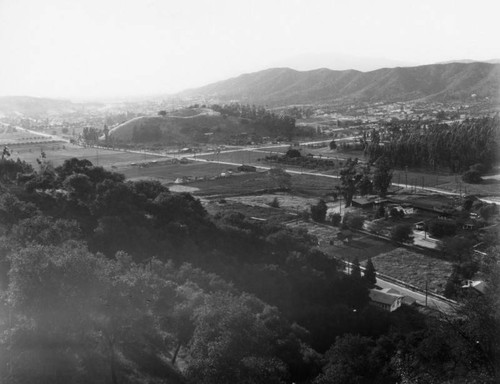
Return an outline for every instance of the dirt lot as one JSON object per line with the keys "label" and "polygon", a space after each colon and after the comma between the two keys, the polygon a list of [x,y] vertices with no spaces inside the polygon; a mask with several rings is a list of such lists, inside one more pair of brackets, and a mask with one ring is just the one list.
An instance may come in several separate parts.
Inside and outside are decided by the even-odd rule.
{"label": "dirt lot", "polygon": [[452,271],[452,263],[442,260],[434,258],[403,248],[398,248],[371,258],[377,271],[419,287],[425,290],[426,276],[428,279],[428,286],[429,290],[439,294],[443,294],[446,282]]}

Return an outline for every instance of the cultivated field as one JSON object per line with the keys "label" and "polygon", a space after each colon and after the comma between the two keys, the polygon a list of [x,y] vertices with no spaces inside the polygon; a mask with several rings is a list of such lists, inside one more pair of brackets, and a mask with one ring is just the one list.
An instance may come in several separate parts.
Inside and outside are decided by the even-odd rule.
{"label": "cultivated field", "polygon": [[446,282],[452,271],[452,263],[446,261],[431,257],[403,248],[398,248],[371,258],[377,271],[416,286],[425,290],[426,280],[428,280],[428,289],[434,293],[443,294]]}
{"label": "cultivated field", "polygon": [[205,202],[204,205],[208,212],[214,215],[219,214],[232,213],[236,212],[241,213],[251,220],[262,221],[266,221],[277,224],[293,220],[296,216],[280,208],[274,208],[267,206],[253,206],[227,200],[226,202],[212,201]]}
{"label": "cultivated field", "polygon": [[[327,254],[338,259],[343,259],[352,262],[356,257],[361,261],[371,258],[390,251],[394,250],[396,246],[386,241],[381,240],[371,236],[360,233],[353,233],[353,240],[349,243],[344,243],[336,238],[340,228],[311,222],[298,221],[300,222],[292,222],[288,224],[290,226],[303,228],[318,238],[318,247]],[[329,244],[331,240],[333,244]]]}
{"label": "cultivated field", "polygon": [[[137,165],[132,167],[128,166],[123,168],[118,168],[117,171],[124,174],[127,178],[148,177],[152,177],[157,178],[165,182],[173,182],[177,179],[186,177],[193,178],[215,177],[230,170],[234,171],[234,167],[222,164],[199,162],[189,162],[186,164],[150,164],[147,166],[141,166]],[[192,185],[193,187],[202,189],[203,183],[202,181],[201,187],[197,185]],[[223,178],[221,178],[213,181],[217,182]]]}
{"label": "cultivated field", "polygon": [[35,159],[40,158],[42,150],[46,156],[46,160],[50,161],[55,166],[61,165],[66,160],[75,157],[82,159],[89,159],[93,164],[105,167],[118,166],[146,160],[159,160],[158,157],[149,155],[103,149],[90,148],[90,147],[85,148],[67,143],[39,143],[37,144],[11,146],[11,157],[15,159],[19,158],[31,164],[36,167],[37,163]]}

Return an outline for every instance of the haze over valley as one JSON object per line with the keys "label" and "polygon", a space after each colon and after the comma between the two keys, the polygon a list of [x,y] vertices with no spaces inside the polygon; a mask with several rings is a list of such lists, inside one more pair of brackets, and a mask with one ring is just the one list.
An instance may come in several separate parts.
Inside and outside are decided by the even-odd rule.
{"label": "haze over valley", "polygon": [[0,383],[27,383],[318,384],[385,383],[494,384],[500,381],[500,211],[500,46],[496,43],[498,6],[495,1],[378,1],[298,0],[208,1],[112,0],[66,1],[0,0],[0,276]]}

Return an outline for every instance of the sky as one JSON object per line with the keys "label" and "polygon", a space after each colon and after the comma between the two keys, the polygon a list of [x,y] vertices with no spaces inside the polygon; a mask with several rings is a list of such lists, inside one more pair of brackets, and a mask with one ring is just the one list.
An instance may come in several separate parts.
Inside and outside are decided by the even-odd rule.
{"label": "sky", "polygon": [[[293,64],[293,57],[324,57],[332,54],[345,57],[380,58],[418,65],[460,59],[486,60],[500,57],[499,29],[500,1],[495,0],[238,0],[0,0],[0,95],[22,95],[76,99],[156,95],[171,93],[275,66]],[[318,67],[326,66],[318,59]]]}

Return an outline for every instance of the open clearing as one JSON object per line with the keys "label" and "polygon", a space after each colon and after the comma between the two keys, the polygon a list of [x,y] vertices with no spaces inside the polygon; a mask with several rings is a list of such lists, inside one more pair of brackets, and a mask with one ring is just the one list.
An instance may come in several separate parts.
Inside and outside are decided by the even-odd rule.
{"label": "open clearing", "polygon": [[37,143],[39,144],[17,145],[11,147],[11,157],[15,159],[18,158],[27,162],[36,167],[37,165],[36,159],[40,158],[42,150],[46,156],[46,160],[50,161],[55,166],[59,166],[66,160],[75,157],[82,159],[89,159],[93,164],[105,167],[118,166],[135,162],[147,160],[158,160],[158,156],[103,149],[98,149],[89,147],[85,148],[75,145],[67,143]]}
{"label": "open clearing", "polygon": [[[230,170],[234,170],[234,167],[222,164],[199,162],[190,162],[186,164],[152,164],[143,167],[137,166],[120,169],[118,171],[124,174],[127,178],[138,177],[155,177],[165,182],[174,182],[176,179],[185,177],[194,178],[215,177]],[[191,185],[196,188],[201,188],[197,185]]]}

